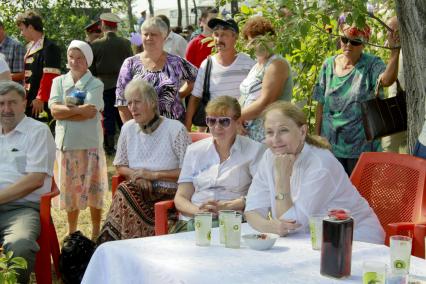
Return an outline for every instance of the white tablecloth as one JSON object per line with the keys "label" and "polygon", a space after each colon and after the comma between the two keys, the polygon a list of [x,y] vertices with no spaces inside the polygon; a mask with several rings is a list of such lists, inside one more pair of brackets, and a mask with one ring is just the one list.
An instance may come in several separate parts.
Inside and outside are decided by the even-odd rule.
{"label": "white tablecloth", "polygon": [[[352,272],[350,277],[342,280],[331,279],[320,275],[320,251],[312,251],[310,240],[308,235],[301,233],[278,239],[273,249],[265,251],[257,251],[249,249],[243,242],[241,249],[231,249],[219,244],[219,233],[217,228],[212,230],[212,243],[210,247],[200,247],[195,245],[195,233],[191,232],[154,237],[109,242],[101,245],[94,254],[87,269],[82,283],[90,284],[101,283],[105,284],[110,283],[187,283],[212,283],[216,284],[237,283],[362,283],[362,263],[366,260],[372,260],[390,263],[389,248],[385,246],[358,242],[353,243]],[[410,273],[422,277],[426,277],[426,260],[412,256]],[[243,227],[243,234],[253,231],[246,223]]]}

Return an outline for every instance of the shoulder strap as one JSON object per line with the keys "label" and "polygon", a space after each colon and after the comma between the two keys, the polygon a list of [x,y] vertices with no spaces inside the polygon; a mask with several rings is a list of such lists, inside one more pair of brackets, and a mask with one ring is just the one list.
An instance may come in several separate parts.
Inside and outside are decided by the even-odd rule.
{"label": "shoulder strap", "polygon": [[203,101],[204,99],[206,103],[207,102],[210,100],[210,91],[209,93],[210,85],[210,76],[212,65],[212,61],[211,56],[208,56],[206,68],[204,80],[203,89]]}

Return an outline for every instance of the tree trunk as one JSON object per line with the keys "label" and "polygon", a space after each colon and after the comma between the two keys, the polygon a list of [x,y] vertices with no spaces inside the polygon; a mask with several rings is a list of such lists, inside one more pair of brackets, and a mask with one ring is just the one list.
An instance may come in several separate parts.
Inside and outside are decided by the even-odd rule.
{"label": "tree trunk", "polygon": [[190,24],[189,19],[189,15],[190,15],[189,11],[189,7],[188,0],[185,0],[185,11],[186,15],[185,18],[186,22],[186,26],[188,26]]}
{"label": "tree trunk", "polygon": [[426,0],[395,0],[396,4],[396,9],[399,22],[399,26],[402,49],[404,69],[405,87],[407,94],[408,130],[408,145],[411,153],[414,145],[425,122],[426,79],[426,25]]}
{"label": "tree trunk", "polygon": [[196,2],[197,1],[193,0],[193,7],[195,15],[194,24],[195,29],[198,25],[198,12]]}
{"label": "tree trunk", "polygon": [[148,0],[149,8],[149,12],[151,17],[154,16],[154,10],[152,2],[152,0]]}
{"label": "tree trunk", "polygon": [[231,3],[231,12],[233,18],[238,12],[238,1],[236,0],[232,0]]}
{"label": "tree trunk", "polygon": [[177,0],[178,10],[178,17],[177,26],[183,27],[182,26],[182,13],[181,0]]}
{"label": "tree trunk", "polygon": [[134,21],[132,11],[132,0],[127,0],[127,10],[129,26],[129,33],[134,32]]}

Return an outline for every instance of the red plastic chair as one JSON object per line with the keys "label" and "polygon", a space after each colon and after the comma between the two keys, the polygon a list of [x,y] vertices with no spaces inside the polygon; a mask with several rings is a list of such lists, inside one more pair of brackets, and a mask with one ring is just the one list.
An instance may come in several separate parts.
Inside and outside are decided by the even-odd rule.
{"label": "red plastic chair", "polygon": [[[173,209],[174,207],[174,201],[172,200],[167,200],[165,201],[161,201],[156,203],[154,207],[155,213],[155,236],[167,234],[168,232],[168,210]],[[192,142],[194,142],[207,138],[211,137],[211,133],[195,132],[190,132],[189,134],[191,138]]]}
{"label": "red plastic chair", "polygon": [[412,255],[422,258],[425,258],[425,247],[426,227],[426,223],[417,224],[409,222],[402,222],[400,223],[394,223],[388,224],[388,231],[390,236],[395,235],[403,235],[408,236],[412,238]]}
{"label": "red plastic chair", "polygon": [[114,175],[112,178],[111,187],[112,192],[112,196],[114,196],[117,188],[120,183],[126,180],[125,179],[123,176],[118,175]]}
{"label": "red plastic chair", "polygon": [[59,191],[53,178],[52,179],[52,183],[51,192],[42,195],[40,203],[40,218],[41,228],[40,235],[37,241],[40,247],[40,249],[36,256],[35,271],[37,283],[42,284],[48,284],[52,283],[51,268],[51,257],[53,260],[54,266],[57,278],[60,279],[59,264],[59,259],[60,251],[59,244],[54,224],[51,215],[51,199],[59,194]]}
{"label": "red plastic chair", "polygon": [[376,214],[386,232],[386,244],[388,244],[390,233],[387,225],[391,223],[408,222],[418,223],[426,221],[426,195],[425,191],[426,183],[426,160],[409,155],[393,153],[366,152],[361,154],[358,162],[354,169],[350,179],[359,192],[367,201]]}

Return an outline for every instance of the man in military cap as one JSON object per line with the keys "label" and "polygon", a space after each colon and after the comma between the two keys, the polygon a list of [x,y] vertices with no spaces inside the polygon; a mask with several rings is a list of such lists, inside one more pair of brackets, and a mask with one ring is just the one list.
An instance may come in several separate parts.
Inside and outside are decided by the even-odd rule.
{"label": "man in military cap", "polygon": [[98,21],[94,21],[85,27],[86,38],[86,42],[91,43],[96,39],[101,38],[103,35],[101,28],[101,23],[99,19]]}
{"label": "man in military cap", "polygon": [[130,41],[117,35],[117,24],[121,21],[119,17],[111,13],[104,13],[100,15],[101,24],[101,28],[104,34],[102,38],[97,39],[92,42],[92,46],[94,58],[91,68],[92,73],[100,79],[104,84],[104,90],[103,97],[105,106],[104,109],[104,138],[105,150],[108,155],[114,154],[114,138],[116,131],[116,123],[120,128],[122,124],[117,108],[115,106],[115,94],[118,75],[122,64],[125,59],[133,55]]}

